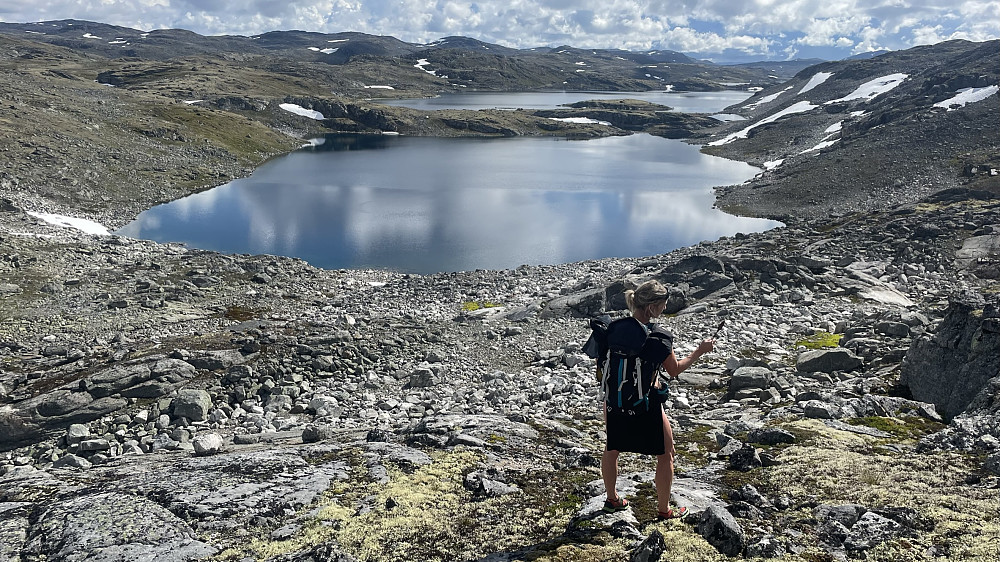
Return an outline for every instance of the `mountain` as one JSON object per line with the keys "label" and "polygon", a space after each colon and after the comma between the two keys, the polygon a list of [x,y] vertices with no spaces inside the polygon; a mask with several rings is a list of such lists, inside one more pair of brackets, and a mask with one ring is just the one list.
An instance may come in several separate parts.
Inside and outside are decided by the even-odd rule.
{"label": "mountain", "polygon": [[822,216],[853,211],[868,212],[919,199],[935,191],[959,185],[997,191],[1000,179],[990,171],[1000,169],[1000,129],[994,126],[997,115],[996,90],[1000,75],[1000,42],[973,43],[965,41],[954,41],[885,54],[868,59],[832,62],[810,66],[785,83],[762,90],[744,102],[725,111],[745,116],[746,120],[728,124],[721,133],[708,140],[708,152],[747,160],[767,170],[747,186],[735,186],[721,190],[720,205],[745,212],[771,216]]}
{"label": "mountain", "polygon": [[787,80],[799,72],[811,66],[825,62],[820,59],[796,59],[788,61],[767,61],[733,64],[729,66],[759,70],[765,72],[770,76],[783,80]]}
{"label": "mountain", "polygon": [[156,30],[148,32],[80,20],[63,20],[26,24],[0,23],[0,34],[64,47],[113,60],[139,59],[147,62],[177,60],[193,57],[218,57],[247,59],[253,57],[280,58],[294,63],[339,65],[362,64],[367,60],[390,61],[409,60],[411,65],[422,59],[428,59],[428,70],[449,78],[450,82],[440,82],[439,87],[509,90],[563,89],[586,90],[655,90],[671,86],[676,90],[716,90],[734,87],[725,84],[766,85],[778,82],[763,70],[752,68],[721,67],[697,61],[677,52],[657,50],[638,53],[618,50],[572,48],[568,46],[551,49],[513,49],[464,37],[446,37],[427,45],[407,43],[391,37],[349,32],[331,34],[297,31],[274,31],[251,37],[231,36],[202,36],[186,30]]}

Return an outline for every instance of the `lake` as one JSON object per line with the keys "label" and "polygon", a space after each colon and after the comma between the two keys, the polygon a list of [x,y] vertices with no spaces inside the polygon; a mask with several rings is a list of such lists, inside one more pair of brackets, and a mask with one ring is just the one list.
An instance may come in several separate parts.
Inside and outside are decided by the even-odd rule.
{"label": "lake", "polygon": [[[660,91],[638,92],[519,92],[512,93],[474,92],[456,94],[448,93],[432,98],[389,100],[379,100],[380,103],[423,110],[462,109],[474,110],[487,109],[524,109],[528,110],[553,109],[584,100],[637,99],[668,106],[679,112],[715,114],[725,108],[748,99],[752,94],[748,92],[727,90],[715,92],[674,92]],[[720,119],[731,119],[739,117],[720,113]]]}
{"label": "lake", "polygon": [[[223,252],[284,255],[302,258],[321,269],[376,268],[416,273],[513,268],[523,264],[557,264],[598,258],[651,256],[722,236],[767,230],[780,224],[773,221],[730,216],[714,208],[713,186],[740,184],[761,171],[747,164],[702,154],[697,146],[643,134],[588,140],[545,138],[463,139],[390,136],[330,135],[308,147],[261,165],[251,176],[144,211],[116,234]],[[707,112],[722,110],[730,100],[699,101]],[[502,94],[509,100],[537,99],[552,94]],[[559,92],[547,102],[551,108],[566,100]],[[683,95],[712,97],[740,92]],[[635,93],[617,93],[615,97],[640,97]],[[487,95],[468,94],[480,103]]]}

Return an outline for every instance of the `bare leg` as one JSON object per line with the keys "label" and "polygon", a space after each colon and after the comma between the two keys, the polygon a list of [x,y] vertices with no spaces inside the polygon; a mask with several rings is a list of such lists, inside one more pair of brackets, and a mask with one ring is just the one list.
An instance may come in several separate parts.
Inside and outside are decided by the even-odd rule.
{"label": "bare leg", "polygon": [[657,458],[654,480],[657,496],[657,501],[658,511],[665,512],[669,509],[669,505],[674,469],[674,444],[671,426],[665,412],[662,415],[663,430],[665,451],[663,455],[658,455]]}
{"label": "bare leg", "polygon": [[605,450],[602,455],[601,462],[601,469],[603,481],[606,489],[607,499],[613,502],[617,497],[616,486],[618,471],[618,463],[619,451]]}

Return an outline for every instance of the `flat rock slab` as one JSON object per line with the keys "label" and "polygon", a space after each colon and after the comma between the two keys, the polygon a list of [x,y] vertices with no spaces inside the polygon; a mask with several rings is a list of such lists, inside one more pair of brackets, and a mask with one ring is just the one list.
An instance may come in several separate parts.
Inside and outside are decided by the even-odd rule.
{"label": "flat rock slab", "polygon": [[96,562],[130,562],[141,560],[168,562],[182,562],[204,558],[217,553],[215,548],[196,539],[193,531],[185,522],[163,507],[143,497],[113,492],[79,496],[65,501],[55,502],[44,510],[38,520],[31,528],[21,555],[38,557],[53,562],[91,561]]}

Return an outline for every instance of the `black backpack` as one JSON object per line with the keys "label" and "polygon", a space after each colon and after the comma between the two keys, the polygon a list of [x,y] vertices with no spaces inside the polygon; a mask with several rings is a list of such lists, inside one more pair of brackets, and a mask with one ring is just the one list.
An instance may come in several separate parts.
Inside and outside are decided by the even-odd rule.
{"label": "black backpack", "polygon": [[665,401],[667,390],[665,384],[660,390],[653,387],[663,362],[672,353],[672,336],[660,326],[652,325],[648,328],[632,317],[626,317],[608,323],[606,319],[591,319],[592,334],[582,349],[587,355],[597,360],[597,376],[602,386],[602,396],[610,410],[625,412],[645,412],[653,405],[659,405]]}

